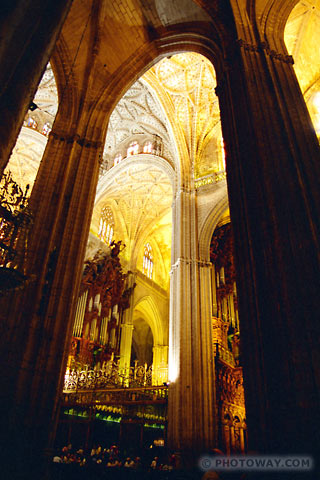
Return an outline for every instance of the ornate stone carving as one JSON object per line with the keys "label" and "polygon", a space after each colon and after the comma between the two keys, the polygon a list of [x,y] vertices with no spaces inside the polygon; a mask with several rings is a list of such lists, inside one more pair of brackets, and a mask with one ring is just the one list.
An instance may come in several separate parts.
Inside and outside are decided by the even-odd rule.
{"label": "ornate stone carving", "polygon": [[123,274],[121,264],[118,256],[121,248],[121,241],[116,243],[112,242],[110,255],[106,255],[98,251],[93,259],[85,262],[81,290],[86,289],[90,286],[93,290],[92,295],[100,293],[100,301],[103,306],[103,309],[108,309],[111,307],[120,303],[124,289],[124,284],[126,276]]}
{"label": "ornate stone carving", "polygon": [[113,163],[113,159],[121,145],[126,139],[133,139],[140,134],[158,135],[162,140],[164,147],[163,157],[171,159],[174,156],[170,146],[171,141],[167,126],[167,120],[158,101],[143,80],[139,80],[131,87],[118,103],[110,118],[103,156],[104,156],[103,168],[105,168],[105,164],[110,161],[110,167]]}
{"label": "ornate stone carving", "polygon": [[101,141],[93,141],[88,139],[84,137],[80,137],[80,135],[76,134],[70,136],[66,135],[62,132],[51,131],[49,135],[51,136],[56,140],[60,140],[58,141],[69,143],[73,143],[75,142],[82,146],[86,148],[91,148],[96,149],[101,148],[103,144],[102,143]]}
{"label": "ornate stone carving", "polygon": [[234,368],[222,362],[218,362],[217,373],[217,395],[221,403],[226,403],[236,405],[245,408],[244,396],[242,368],[240,367]]}
{"label": "ornate stone carving", "polygon": [[242,39],[238,39],[237,44],[242,48],[247,51],[254,52],[263,52],[263,51],[269,56],[285,63],[290,64],[294,64],[293,56],[289,55],[285,55],[269,48],[268,44],[266,42],[262,42],[258,44],[251,44],[247,42]]}

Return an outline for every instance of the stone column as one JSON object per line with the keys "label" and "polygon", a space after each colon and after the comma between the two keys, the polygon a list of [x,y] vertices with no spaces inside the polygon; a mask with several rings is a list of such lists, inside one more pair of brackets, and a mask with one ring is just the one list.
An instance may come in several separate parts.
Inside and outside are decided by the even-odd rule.
{"label": "stone column", "polygon": [[212,315],[216,317],[217,315],[218,306],[217,303],[216,280],[216,276],[215,265],[213,264],[211,264],[211,280],[212,300]]}
{"label": "stone column", "polygon": [[173,230],[172,263],[170,291],[169,363],[169,379],[170,383],[168,405],[168,441],[169,447],[180,451],[182,458],[188,463],[196,462],[201,452],[206,450],[214,445],[215,438],[214,415],[214,375],[212,359],[211,322],[210,267],[202,272],[202,265],[198,258],[195,192],[184,188],[177,193],[173,206]]}
{"label": "stone column", "polygon": [[3,333],[0,344],[1,354],[7,357],[7,371],[1,371],[1,405],[4,445],[15,445],[17,461],[12,460],[10,451],[3,451],[14,468],[26,469],[38,450],[39,466],[41,462],[41,450],[48,442],[48,437],[53,427],[58,406],[66,360],[66,353],[72,330],[72,323],[82,272],[83,263],[98,176],[101,141],[84,139],[72,133],[59,135],[53,131],[42,160],[31,199],[31,208],[36,214],[30,241],[28,261],[28,273],[35,276],[23,293],[13,293],[1,311],[1,321],[6,320],[6,329]]}
{"label": "stone column", "polygon": [[161,385],[168,381],[168,346],[155,345],[153,348],[153,360],[152,369],[153,367],[152,374],[152,381],[153,385]]}
{"label": "stone column", "polygon": [[[130,300],[129,308],[124,311],[123,316],[123,322],[121,326],[121,333],[120,354],[120,358],[119,367],[120,371],[127,371],[129,376],[129,371],[131,359],[132,338],[133,332],[133,320],[134,298],[134,293],[131,293]],[[129,273],[126,288],[133,288],[135,281],[136,273]]]}
{"label": "stone column", "polygon": [[129,375],[129,371],[131,358],[132,336],[134,327],[132,323],[123,323],[121,326],[121,335],[120,352],[120,356],[119,369],[122,374]]}
{"label": "stone column", "polygon": [[[245,38],[246,32],[239,20],[238,37],[243,33],[245,39],[236,41],[224,73],[218,80],[218,91],[226,152],[227,174],[231,216],[234,231],[243,365],[250,448],[266,452],[314,452],[320,444],[319,415],[320,394],[319,355],[320,228],[320,178],[319,145],[293,69],[292,59],[283,53],[270,50],[267,45]],[[251,31],[251,38],[256,39],[255,33]]]}
{"label": "stone column", "polygon": [[240,440],[240,444],[241,452],[244,453],[245,453],[245,446],[244,433],[244,429],[242,425],[239,429]]}
{"label": "stone column", "polygon": [[235,447],[235,428],[233,424],[233,422],[230,427],[230,431],[231,447],[231,453],[235,453],[236,448]]}
{"label": "stone column", "polygon": [[71,4],[71,0],[20,0],[12,2],[5,2],[6,6],[1,9],[0,27],[1,31],[0,60],[0,116],[1,120],[0,141],[0,177],[5,167],[23,122],[24,117],[33,98],[59,34]]}
{"label": "stone column", "polygon": [[234,301],[233,294],[230,294],[228,297],[229,304],[230,320],[230,324],[236,327],[236,320],[235,316]]}

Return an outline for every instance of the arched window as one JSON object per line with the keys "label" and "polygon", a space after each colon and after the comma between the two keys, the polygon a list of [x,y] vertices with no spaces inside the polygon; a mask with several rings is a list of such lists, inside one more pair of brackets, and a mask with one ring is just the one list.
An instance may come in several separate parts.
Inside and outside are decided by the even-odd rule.
{"label": "arched window", "polygon": [[114,166],[121,162],[122,158],[122,156],[119,152],[119,155],[118,153],[114,159]]}
{"label": "arched window", "polygon": [[146,153],[152,153],[153,147],[153,143],[151,141],[147,141],[149,142],[146,142],[143,148],[143,152]]}
{"label": "arched window", "polygon": [[148,278],[152,279],[153,269],[153,258],[151,245],[148,242],[144,247],[143,266],[142,271]]}
{"label": "arched window", "polygon": [[31,117],[29,117],[27,121],[27,126],[34,129],[37,129],[37,125],[38,126],[36,121]]}
{"label": "arched window", "polygon": [[45,123],[42,130],[42,134],[46,135],[47,136],[48,136],[52,129],[52,128],[48,121],[47,123]]}
{"label": "arched window", "polygon": [[114,229],[114,221],[112,212],[110,208],[111,207],[106,206],[102,208],[99,227],[99,232],[98,234],[100,239],[106,243],[108,245],[110,245],[112,241],[113,237]]}
{"label": "arched window", "polygon": [[131,143],[130,144],[127,150],[127,156],[134,155],[139,153],[139,146],[138,142],[135,141]]}

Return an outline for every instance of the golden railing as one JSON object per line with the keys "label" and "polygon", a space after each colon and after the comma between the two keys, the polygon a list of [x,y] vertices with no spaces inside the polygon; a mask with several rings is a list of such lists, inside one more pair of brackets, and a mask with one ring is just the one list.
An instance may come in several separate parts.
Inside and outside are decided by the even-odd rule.
{"label": "golden railing", "polygon": [[81,370],[77,369],[67,369],[64,381],[64,392],[82,390],[92,390],[110,388],[138,388],[158,386],[153,384],[155,378],[167,378],[167,370],[163,375],[159,375],[158,370],[154,371],[153,366],[141,365],[136,364],[128,368],[120,368],[119,361],[110,360],[104,363],[103,367],[99,369],[91,369],[88,366]]}
{"label": "golden railing", "polygon": [[122,388],[103,388],[91,390],[64,391],[62,397],[64,407],[65,406],[74,406],[78,405],[82,406],[89,405],[127,405],[156,404],[165,405],[167,401],[168,391],[168,386],[148,386],[150,387]]}
{"label": "golden railing", "polygon": [[63,393],[63,405],[88,405],[99,404],[110,405],[117,404],[121,405],[148,404],[167,404],[168,386],[165,382],[160,385],[153,385],[153,378],[154,374],[152,366],[134,364],[134,366],[124,370],[119,368],[119,361],[114,361],[110,360],[100,369],[89,369],[89,367],[82,370],[67,370],[65,375]]}
{"label": "golden railing", "polygon": [[214,352],[214,357],[217,359],[221,360],[226,363],[234,367],[235,366],[235,362],[234,358],[233,353],[221,345],[217,344],[219,343],[215,343],[213,344]]}

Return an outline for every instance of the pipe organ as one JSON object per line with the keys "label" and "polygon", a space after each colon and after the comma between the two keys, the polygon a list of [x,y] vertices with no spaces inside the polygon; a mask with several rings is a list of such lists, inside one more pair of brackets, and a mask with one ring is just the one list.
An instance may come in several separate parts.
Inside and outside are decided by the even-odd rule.
{"label": "pipe organ", "polygon": [[93,259],[85,262],[79,296],[77,304],[68,361],[68,368],[80,368],[86,365],[93,367],[101,365],[110,358],[119,354],[121,329],[120,325],[124,310],[129,307],[129,300],[133,288],[126,288],[128,274],[123,273],[119,258],[121,242],[111,243],[109,255],[99,250]]}
{"label": "pipe organ", "polygon": [[226,454],[244,452],[246,449],[246,419],[244,398],[243,379],[240,350],[240,336],[235,271],[233,247],[233,235],[231,225],[229,222],[216,230],[212,238],[210,249],[210,256],[212,264],[212,314],[213,341],[216,390],[216,401],[218,416],[218,438],[219,446]]}

